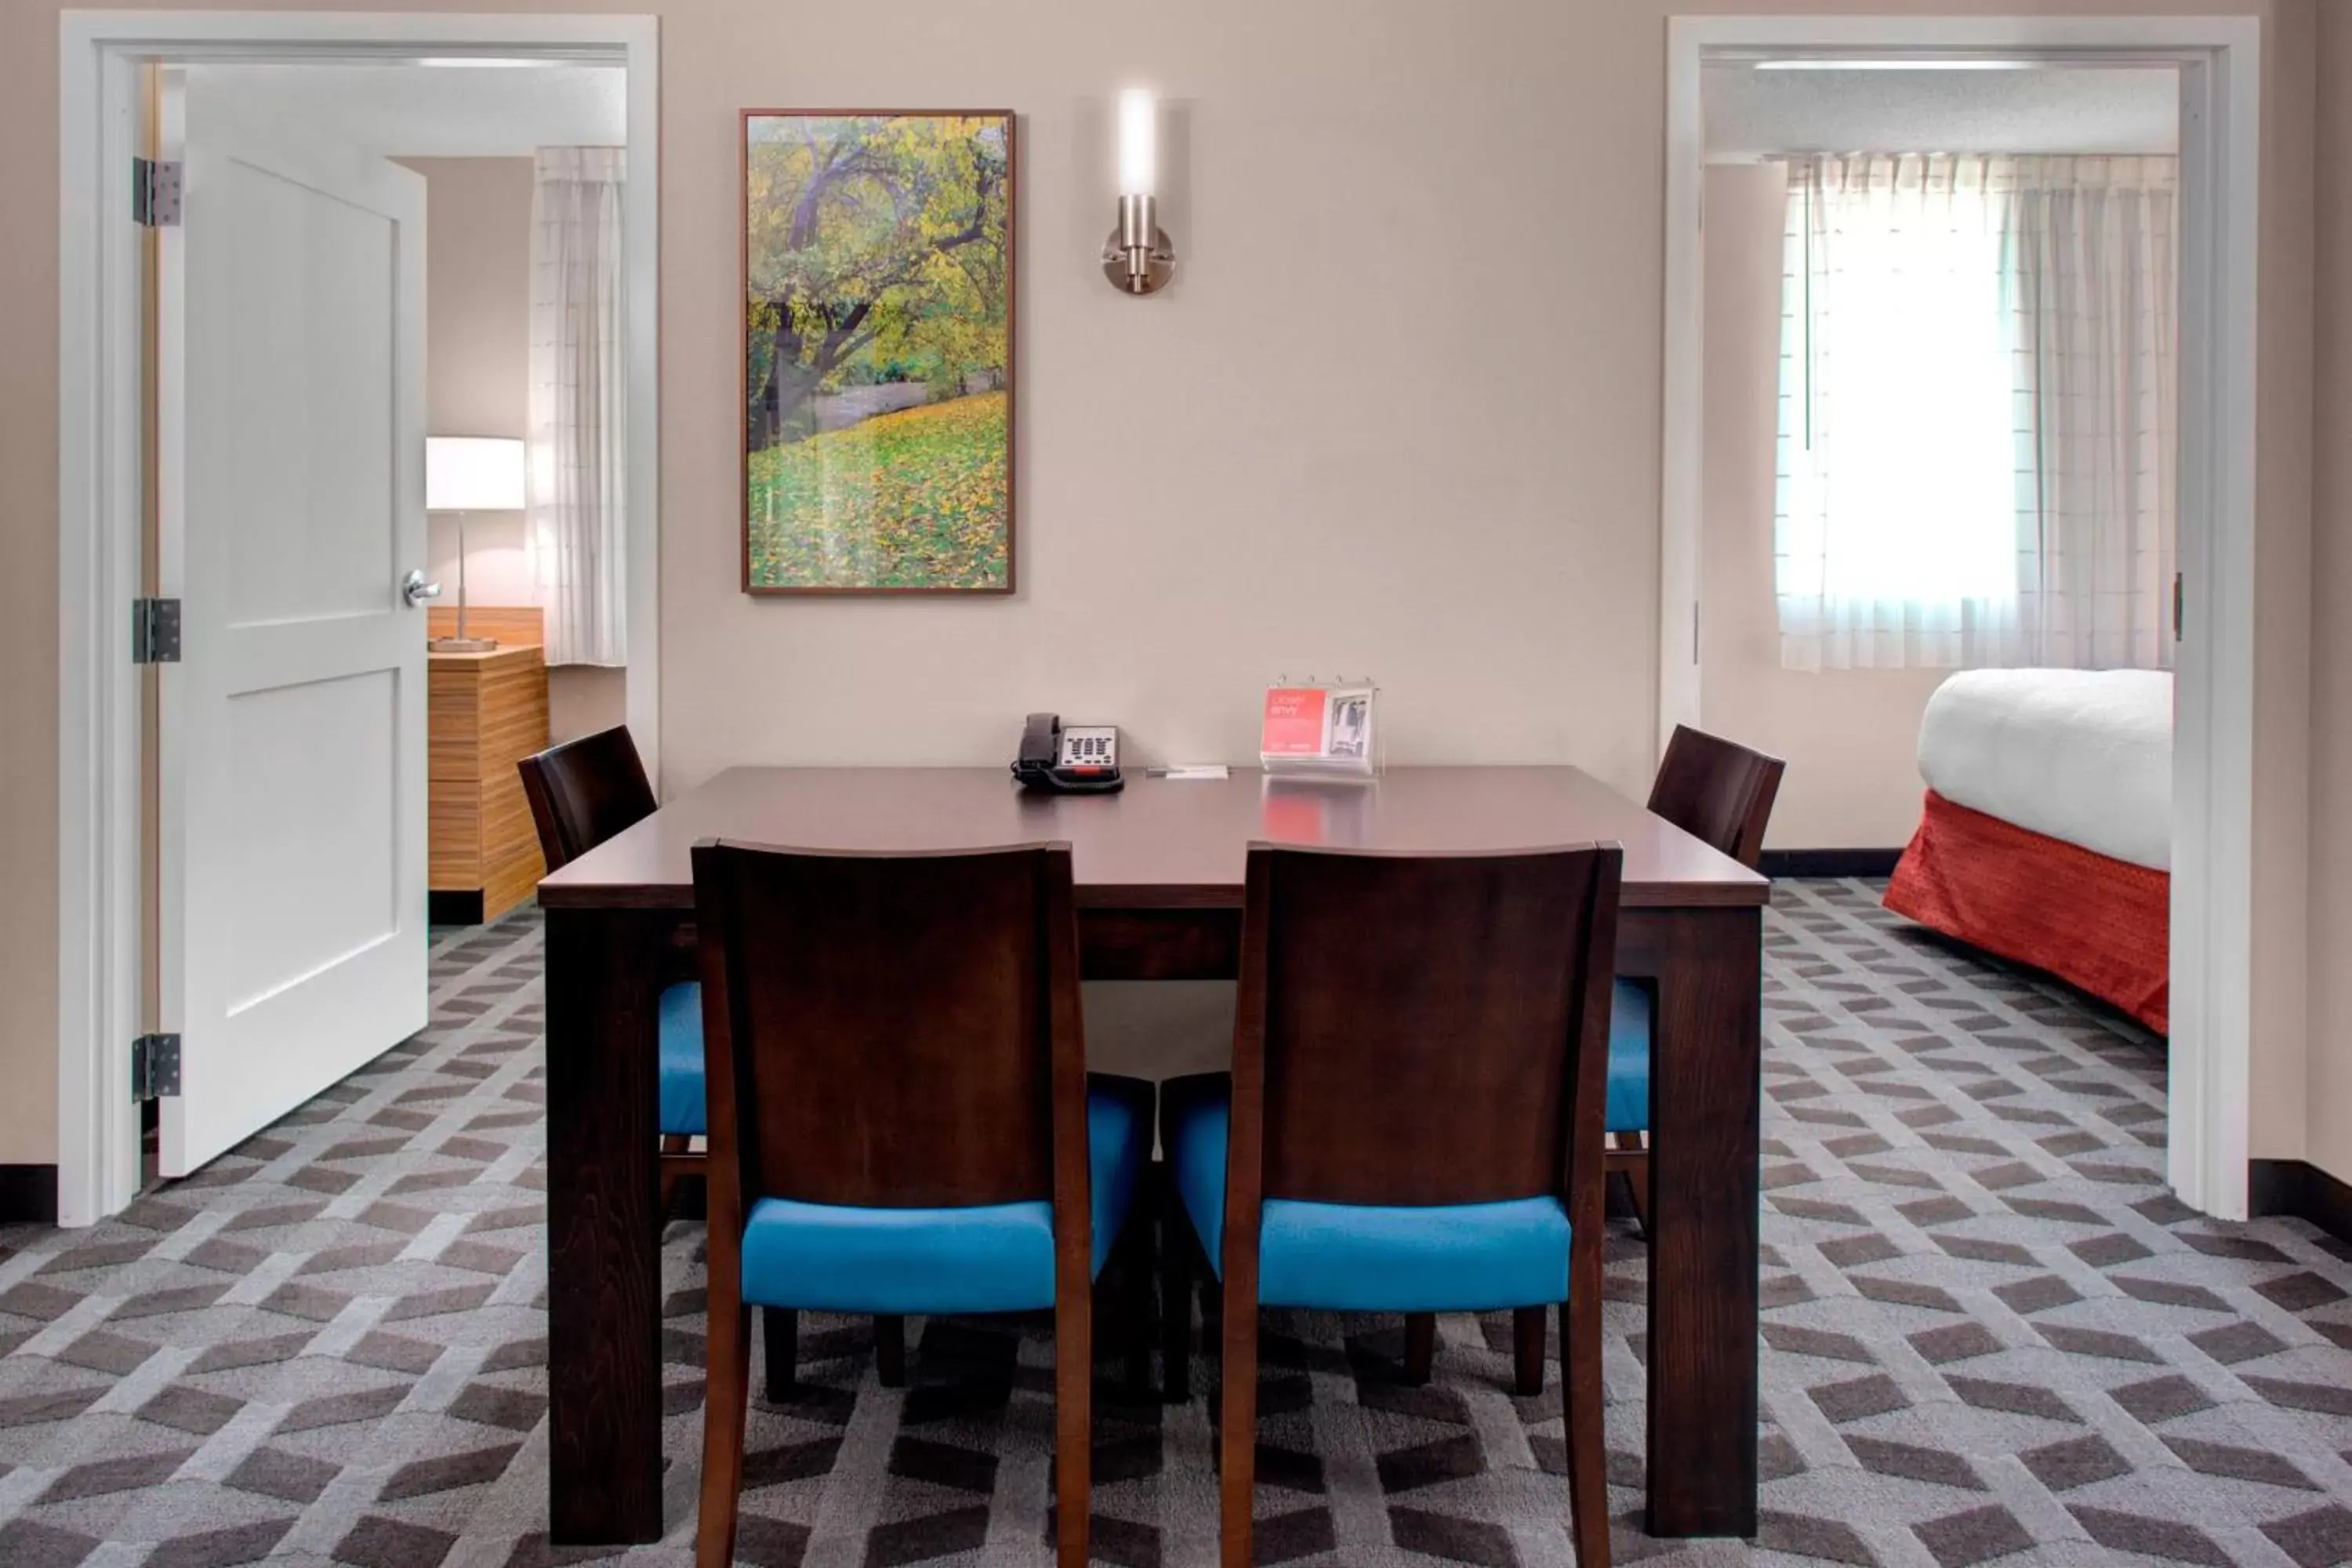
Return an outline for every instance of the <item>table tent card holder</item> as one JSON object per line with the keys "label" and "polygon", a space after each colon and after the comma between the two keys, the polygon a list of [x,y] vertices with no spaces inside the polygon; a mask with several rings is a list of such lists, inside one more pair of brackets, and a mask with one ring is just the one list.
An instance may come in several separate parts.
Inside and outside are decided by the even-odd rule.
{"label": "table tent card holder", "polygon": [[1382,768],[1382,734],[1377,713],[1378,686],[1369,679],[1293,680],[1285,676],[1266,689],[1263,711],[1260,761],[1268,777],[1366,781],[1377,777]]}

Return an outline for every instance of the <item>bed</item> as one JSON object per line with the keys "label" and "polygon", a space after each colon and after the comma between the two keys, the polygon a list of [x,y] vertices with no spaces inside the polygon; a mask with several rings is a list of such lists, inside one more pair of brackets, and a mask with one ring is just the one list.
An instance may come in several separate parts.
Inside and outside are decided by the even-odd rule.
{"label": "bed", "polygon": [[1923,715],[1917,755],[1927,792],[1921,822],[1897,866],[1884,899],[1888,910],[1991,953],[2048,972],[2113,1005],[2159,1034],[2168,1031],[2172,679],[2167,671],[2001,670],[1964,671],[1938,687]]}

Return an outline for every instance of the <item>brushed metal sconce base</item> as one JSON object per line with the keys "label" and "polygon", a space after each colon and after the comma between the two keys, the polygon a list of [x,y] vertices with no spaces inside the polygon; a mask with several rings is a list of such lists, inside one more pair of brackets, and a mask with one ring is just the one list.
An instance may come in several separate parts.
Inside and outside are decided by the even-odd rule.
{"label": "brushed metal sconce base", "polygon": [[1174,255],[1164,231],[1154,229],[1151,247],[1130,252],[1120,246],[1117,230],[1108,237],[1102,258],[1103,271],[1107,279],[1122,291],[1138,295],[1150,295],[1168,282],[1173,272]]}
{"label": "brushed metal sconce base", "polygon": [[1119,197],[1118,223],[1107,237],[1101,259],[1106,278],[1123,292],[1139,296],[1155,292],[1171,278],[1175,258],[1168,236],[1156,224],[1156,203],[1152,195],[1129,195]]}

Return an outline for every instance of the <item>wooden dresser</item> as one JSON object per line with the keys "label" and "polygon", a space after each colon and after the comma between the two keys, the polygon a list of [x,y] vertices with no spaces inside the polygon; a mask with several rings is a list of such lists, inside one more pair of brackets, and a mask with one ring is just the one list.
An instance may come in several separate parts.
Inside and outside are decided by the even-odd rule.
{"label": "wooden dresser", "polygon": [[[530,895],[545,868],[516,763],[549,745],[549,700],[538,610],[477,607],[468,610],[470,634],[496,637],[500,647],[483,653],[428,653],[429,890],[433,921],[468,924],[493,920]],[[433,637],[454,636],[455,611],[434,606],[428,629]]]}

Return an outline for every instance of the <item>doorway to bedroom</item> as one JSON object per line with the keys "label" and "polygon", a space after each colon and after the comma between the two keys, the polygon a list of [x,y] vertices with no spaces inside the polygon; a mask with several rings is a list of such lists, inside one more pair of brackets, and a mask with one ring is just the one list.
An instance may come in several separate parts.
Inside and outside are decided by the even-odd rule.
{"label": "doorway to bedroom", "polygon": [[2168,1028],[2171,670],[2176,651],[2179,77],[2169,62],[1972,68],[1902,58],[1865,63],[1768,58],[1710,63],[1702,75],[1706,136],[1702,721],[1789,760],[1773,847],[1790,865],[1893,873],[1886,907],[1933,931],[2076,985],[2158,1037]]}
{"label": "doorway to bedroom", "polygon": [[[1893,58],[1881,68],[1770,58],[1711,63],[1703,73],[1706,132],[1702,716],[1789,761],[1772,848],[1889,853],[1911,841],[1927,784],[1958,804],[2161,872],[2169,867],[2168,778],[2126,778],[2126,800],[2043,786],[2069,780],[2018,779],[1971,771],[1995,730],[1954,747],[1931,729],[1926,780],[1918,746],[1930,700],[1958,672],[2001,671],[1982,692],[1995,705],[2034,713],[2040,671],[2144,673],[2119,705],[2168,704],[2177,552],[2179,79],[2170,64],[1966,70]],[[2102,681],[2070,695],[2086,722],[2047,735],[2060,748],[2093,729]]]}
{"label": "doorway to bedroom", "polygon": [[2251,554],[2251,424],[2220,401],[2250,365],[2252,216],[2238,191],[2252,190],[2252,29],[2195,41],[2147,18],[2042,30],[2018,22],[1701,18],[1677,24],[1669,131],[1672,215],[1705,216],[1687,243],[1671,219],[1662,710],[1789,759],[1767,868],[1862,877],[1905,927],[2100,1000],[2112,1027],[2170,1069],[2168,1139],[2151,1139],[2177,1192],[2213,1214],[2244,1213],[2247,1003],[2242,921],[2251,735],[2230,712],[2251,696],[2250,603],[2231,578]]}
{"label": "doorway to bedroom", "polygon": [[[627,721],[657,766],[656,41],[652,18],[77,12],[61,25],[61,621],[59,1220],[86,1225],[124,1207],[152,1177],[177,1178],[425,1026],[430,1000],[426,926],[446,868],[499,872],[485,841],[507,824],[486,758],[536,731]],[[498,662],[501,722],[479,722],[481,680],[447,679],[449,659]],[[134,603],[140,626],[173,628],[141,641],[116,635]],[[603,645],[571,637],[593,612]],[[490,898],[490,875],[458,883]]]}

